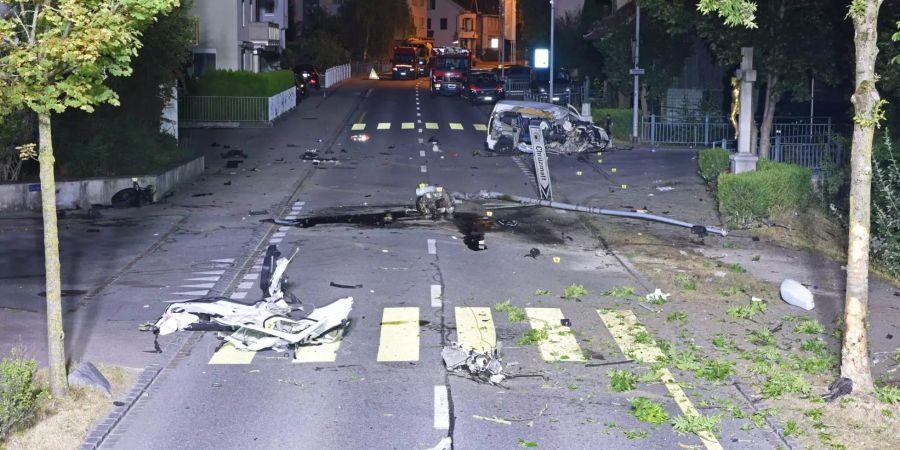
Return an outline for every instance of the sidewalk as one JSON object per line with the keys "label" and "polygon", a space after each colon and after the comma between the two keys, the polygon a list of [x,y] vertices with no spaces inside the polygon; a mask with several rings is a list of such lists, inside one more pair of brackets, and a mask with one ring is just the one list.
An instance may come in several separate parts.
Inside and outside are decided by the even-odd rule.
{"label": "sidewalk", "polygon": [[[161,203],[137,209],[102,209],[100,218],[90,218],[82,211],[69,212],[60,219],[60,245],[67,358],[73,361],[103,362],[130,367],[143,367],[154,360],[152,335],[136,331],[140,322],[156,320],[168,301],[203,295],[224,295],[243,264],[272,226],[258,221],[270,215],[252,216],[250,210],[278,211],[288,205],[299,183],[315,168],[298,157],[307,150],[318,147],[342,127],[370,83],[351,79],[326,97],[310,95],[295,110],[277,121],[273,129],[185,130],[181,137],[206,156],[207,168],[200,178],[178,188],[173,196]],[[46,337],[42,239],[39,215],[22,214],[0,221],[0,242],[7,250],[0,258],[0,264],[7,269],[0,290],[0,352],[6,355],[11,347],[18,347],[45,365],[46,358]],[[248,157],[223,157],[231,150],[242,150]],[[235,169],[226,167],[226,161],[241,160]]]}
{"label": "sidewalk", "polygon": [[[631,150],[609,152],[591,159],[593,172],[586,171],[584,162],[566,158],[552,159],[550,163],[554,192],[558,199],[594,207],[629,210],[636,209],[697,224],[722,226],[714,199],[697,172],[696,150],[683,148],[664,148],[652,146],[639,146]],[[846,277],[845,261],[835,261],[816,253],[790,247],[755,230],[732,230],[726,238],[711,236],[703,243],[687,229],[649,222],[610,219],[634,232],[652,235],[672,247],[686,250],[728,265],[738,263],[756,278],[772,285],[776,290],[784,279],[793,279],[807,286],[815,296],[816,308],[808,312],[789,305],[778,299],[768,299],[775,310],[816,319],[828,329],[842,318]],[[896,383],[900,381],[900,374],[892,357],[900,346],[900,289],[871,274],[869,294],[869,349],[872,356],[872,376]],[[820,238],[814,230],[796,230],[801,238],[815,239]]]}

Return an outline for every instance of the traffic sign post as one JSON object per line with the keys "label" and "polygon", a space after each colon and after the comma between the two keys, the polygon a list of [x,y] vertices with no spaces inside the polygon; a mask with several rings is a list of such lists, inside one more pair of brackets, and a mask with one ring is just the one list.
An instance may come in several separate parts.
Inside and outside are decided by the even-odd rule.
{"label": "traffic sign post", "polygon": [[538,185],[541,200],[552,200],[552,189],[545,145],[542,131],[540,127],[532,125],[529,128],[533,153],[536,180]]}

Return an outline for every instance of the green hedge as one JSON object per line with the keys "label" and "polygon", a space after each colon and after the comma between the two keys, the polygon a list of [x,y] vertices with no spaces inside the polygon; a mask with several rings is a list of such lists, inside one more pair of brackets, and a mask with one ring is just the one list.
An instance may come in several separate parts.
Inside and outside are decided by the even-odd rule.
{"label": "green hedge", "polygon": [[700,151],[698,161],[700,174],[703,179],[715,189],[719,175],[726,171],[730,168],[729,151],[719,148],[708,148]]}
{"label": "green hedge", "polygon": [[76,178],[156,174],[188,161],[196,156],[192,150],[178,145],[174,137],[161,132],[151,124],[144,124],[137,122],[123,122],[104,126],[101,121],[94,130],[84,130],[80,138],[73,132],[59,133],[59,138],[54,136],[55,146],[60,150],[56,156],[61,178]]}
{"label": "green hedge", "polygon": [[618,108],[592,108],[592,115],[594,123],[605,128],[606,120],[606,116],[609,115],[613,122],[612,125],[611,138],[626,141],[630,141],[632,130],[632,109]]}
{"label": "green hedge", "polygon": [[761,159],[757,162],[757,171],[738,174],[721,174],[718,178],[718,187],[717,196],[720,212],[725,216],[729,226],[739,226],[748,224],[756,219],[769,216],[773,209],[779,208],[787,211],[803,209],[807,207],[812,195],[811,171],[800,166],[769,161]]}
{"label": "green hedge", "polygon": [[189,94],[197,96],[226,96],[249,97],[270,97],[294,86],[294,78],[292,70],[285,70],[257,73],[243,71],[213,70],[205,73],[200,77],[192,81]]}

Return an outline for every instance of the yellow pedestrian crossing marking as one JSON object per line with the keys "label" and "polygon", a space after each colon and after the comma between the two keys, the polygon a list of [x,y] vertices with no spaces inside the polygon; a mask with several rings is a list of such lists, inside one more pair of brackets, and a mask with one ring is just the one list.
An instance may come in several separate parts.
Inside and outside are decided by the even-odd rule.
{"label": "yellow pedestrian crossing marking", "polygon": [[209,361],[209,364],[216,365],[249,364],[255,356],[256,352],[239,350],[230,342],[225,342],[213,355]]}
{"label": "yellow pedestrian crossing marking", "polygon": [[564,317],[560,308],[524,308],[531,327],[536,330],[546,330],[548,334],[548,339],[541,340],[538,345],[541,356],[546,361],[565,361],[584,362],[585,358],[570,328],[560,324]]}
{"label": "yellow pedestrian crossing marking", "polygon": [[[653,343],[638,343],[636,336],[640,334],[646,333],[646,329],[637,320],[636,316],[629,310],[618,311],[598,310],[601,319],[607,327],[623,353],[630,358],[648,365],[661,360],[664,356],[661,350]],[[695,417],[700,415],[675,379],[667,368],[663,367],[654,371],[664,384],[685,416],[691,416]],[[723,448],[714,435],[706,430],[697,433],[705,447],[709,450],[722,450]]]}
{"label": "yellow pedestrian crossing marking", "polygon": [[[457,131],[466,131],[464,124],[456,122],[450,122],[445,124],[450,130]],[[393,126],[393,122],[379,122],[375,124],[377,130],[391,130]],[[363,122],[359,122],[351,124],[351,131],[363,131],[367,129],[367,124]],[[405,130],[411,130],[416,129],[416,122],[399,122],[400,129]],[[441,128],[440,124],[437,122],[424,122],[424,129],[437,130]],[[471,129],[476,131],[483,132],[488,130],[487,126],[482,123],[473,123]],[[421,128],[421,118],[419,123]]]}
{"label": "yellow pedestrian crossing marking", "polygon": [[377,360],[379,362],[402,361],[419,361],[419,307],[394,307],[384,309],[382,318],[380,339]]}
{"label": "yellow pedestrian crossing marking", "polygon": [[293,361],[295,363],[331,362],[336,361],[337,356],[337,352],[340,346],[341,341],[334,342],[320,345],[308,346],[301,346],[296,349]]}
{"label": "yellow pedestrian crossing marking", "polygon": [[496,332],[490,308],[486,307],[455,307],[455,316],[457,331],[457,341],[463,348],[470,349],[474,349],[481,352],[486,352],[496,347]]}

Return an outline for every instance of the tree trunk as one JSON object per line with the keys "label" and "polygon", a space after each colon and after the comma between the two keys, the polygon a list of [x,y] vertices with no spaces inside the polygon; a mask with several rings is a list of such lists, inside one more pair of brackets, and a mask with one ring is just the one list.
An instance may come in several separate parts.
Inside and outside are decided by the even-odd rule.
{"label": "tree trunk", "polygon": [[877,16],[882,0],[856,0],[863,8],[855,14],[851,11],[855,32],[855,91],[851,98],[855,111],[851,158],[851,180],[849,210],[849,238],[841,372],[841,376],[852,380],[854,393],[867,394],[874,392],[874,386],[870,370],[867,346],[867,316],[870,231],[872,165],[871,161],[874,130],[877,123],[877,111],[881,108],[880,97],[875,85],[876,77],[874,70],[877,53]]}
{"label": "tree trunk", "polygon": [[775,111],[777,100],[775,97],[775,92],[776,86],[779,80],[777,75],[768,74],[767,81],[764,110],[762,121],[760,128],[760,135],[759,156],[766,159],[770,159],[770,154],[771,138]]}
{"label": "tree trunk", "polygon": [[62,316],[59,247],[54,172],[54,161],[51,128],[51,119],[49,114],[38,114],[39,152],[38,158],[41,192],[44,238],[45,276],[47,315],[48,358],[50,390],[53,397],[61,397],[65,395],[67,388],[64,336]]}
{"label": "tree trunk", "polygon": [[367,25],[366,30],[364,45],[363,54],[363,62],[368,62],[368,52],[369,48],[370,32],[370,25]]}

